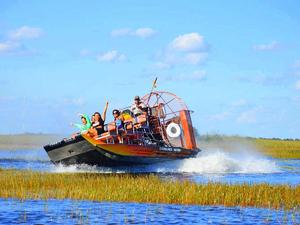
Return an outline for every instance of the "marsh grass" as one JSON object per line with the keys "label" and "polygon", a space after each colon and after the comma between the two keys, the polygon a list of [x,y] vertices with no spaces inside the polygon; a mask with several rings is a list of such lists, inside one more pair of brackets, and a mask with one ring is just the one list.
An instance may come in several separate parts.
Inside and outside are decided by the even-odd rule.
{"label": "marsh grass", "polygon": [[293,140],[285,139],[276,139],[258,138],[235,136],[231,136],[221,135],[215,134],[217,135],[204,135],[199,137],[197,141],[199,147],[206,149],[218,148],[226,151],[255,150],[260,152],[268,156],[276,158],[295,159],[300,159],[300,139]]}
{"label": "marsh grass", "polygon": [[7,170],[0,170],[0,198],[15,198],[23,200],[28,199],[68,199],[98,201],[158,203],[207,205],[241,206],[242,207],[262,207],[280,209],[295,209],[299,210],[300,204],[300,186],[292,187],[288,185],[250,184],[222,184],[218,183],[198,184],[187,181],[170,181],[162,180],[154,175],[145,175],[141,176],[126,174],[97,174],[83,173],[58,174],[35,172]]}
{"label": "marsh grass", "polygon": [[43,145],[45,145],[49,143],[55,142],[61,139],[62,137],[61,135],[51,134],[16,134],[14,135],[0,135],[0,149],[11,150],[15,150],[20,149],[24,150],[29,149],[41,149]]}
{"label": "marsh grass", "polygon": [[262,139],[255,139],[255,144],[257,148],[265,154],[269,156],[278,158],[295,159],[300,159],[300,141],[290,140],[282,140]]}

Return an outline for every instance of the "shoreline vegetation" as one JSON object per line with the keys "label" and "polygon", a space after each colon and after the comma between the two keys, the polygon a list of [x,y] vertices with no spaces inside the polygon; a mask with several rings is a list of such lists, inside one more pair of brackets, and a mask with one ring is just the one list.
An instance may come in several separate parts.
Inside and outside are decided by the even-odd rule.
{"label": "shoreline vegetation", "polygon": [[[198,135],[196,130],[196,137],[199,148],[204,150],[215,149],[220,149],[225,151],[254,150],[258,151],[268,156],[276,158],[295,159],[300,159],[300,139],[259,138],[236,136],[231,136],[215,134],[202,135]],[[62,135],[52,134],[36,134],[24,133],[26,134],[8,135],[0,135],[0,150],[16,150],[37,149],[41,149],[44,145],[58,141],[60,141],[63,137]]]}
{"label": "shoreline vegetation", "polygon": [[25,133],[23,134],[12,134],[0,135],[0,150],[25,150],[40,149],[45,145],[51,143],[56,142],[62,139],[63,137],[62,135],[54,134],[41,134],[29,133]]}
{"label": "shoreline vegetation", "polygon": [[267,156],[276,158],[287,159],[300,159],[300,139],[290,139],[268,138],[256,138],[252,137],[232,136],[220,135],[206,135],[198,136],[197,141],[200,148],[207,149],[219,149],[230,152],[233,151],[257,151]]}
{"label": "shoreline vegetation", "polygon": [[43,200],[52,199],[68,199],[98,201],[121,202],[163,203],[169,204],[206,205],[221,205],[229,207],[235,206],[246,207],[257,207],[278,209],[291,210],[298,212],[300,208],[300,186],[260,184],[226,184],[218,183],[198,184],[188,181],[161,180],[160,178],[154,175],[108,174],[86,173],[49,173],[0,169],[0,197],[5,199],[14,198],[22,200],[29,199],[39,199]]}

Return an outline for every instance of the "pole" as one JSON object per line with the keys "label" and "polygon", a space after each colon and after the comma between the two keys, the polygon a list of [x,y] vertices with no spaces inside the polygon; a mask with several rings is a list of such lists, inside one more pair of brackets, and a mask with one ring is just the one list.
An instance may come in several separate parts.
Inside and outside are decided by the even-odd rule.
{"label": "pole", "polygon": [[156,89],[157,76],[154,81],[152,86],[151,91],[148,98],[146,106],[147,105],[148,105],[151,95],[154,89],[155,87]]}

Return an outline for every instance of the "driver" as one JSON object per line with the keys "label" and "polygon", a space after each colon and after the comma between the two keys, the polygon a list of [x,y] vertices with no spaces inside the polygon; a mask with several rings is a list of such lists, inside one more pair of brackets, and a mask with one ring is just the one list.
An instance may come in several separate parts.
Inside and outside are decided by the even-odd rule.
{"label": "driver", "polygon": [[139,116],[139,115],[143,114],[146,108],[146,105],[141,101],[139,96],[135,96],[134,101],[134,102],[131,106],[131,108],[130,108],[135,117]]}

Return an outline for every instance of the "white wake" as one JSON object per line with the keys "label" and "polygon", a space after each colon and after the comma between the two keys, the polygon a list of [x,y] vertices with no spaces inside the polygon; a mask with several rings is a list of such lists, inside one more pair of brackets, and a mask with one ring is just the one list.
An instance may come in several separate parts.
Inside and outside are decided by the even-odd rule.
{"label": "white wake", "polygon": [[279,168],[276,164],[276,162],[257,153],[253,152],[249,153],[245,152],[235,152],[231,153],[220,150],[209,150],[200,153],[194,158],[166,162],[145,166],[120,167],[116,168],[102,167],[83,165],[70,165],[72,166],[57,165],[52,168],[50,172],[59,173],[89,172],[94,173],[146,173],[150,172],[161,173],[182,173],[205,174],[226,174],[239,173],[246,174],[269,173],[281,172]]}
{"label": "white wake", "polygon": [[220,150],[210,150],[200,153],[195,158],[191,158],[165,164],[166,165],[159,165],[157,168],[157,172],[178,172],[206,174],[243,173],[273,173],[281,171],[276,165],[275,161],[262,156],[256,153],[243,153],[239,152],[231,153]]}

